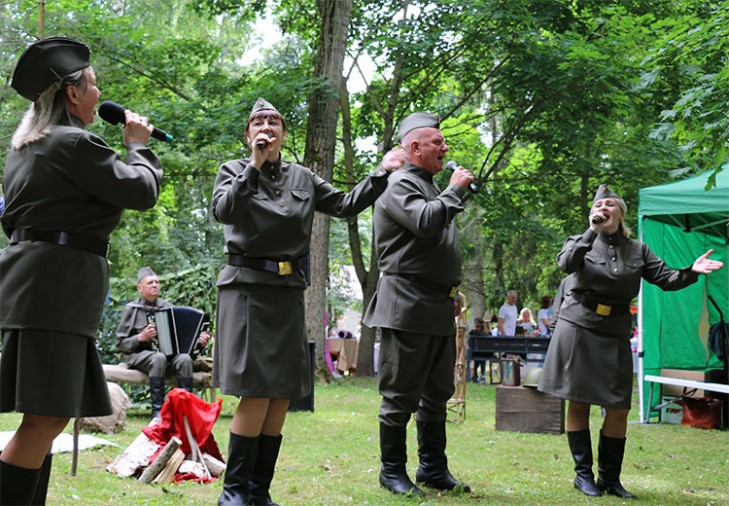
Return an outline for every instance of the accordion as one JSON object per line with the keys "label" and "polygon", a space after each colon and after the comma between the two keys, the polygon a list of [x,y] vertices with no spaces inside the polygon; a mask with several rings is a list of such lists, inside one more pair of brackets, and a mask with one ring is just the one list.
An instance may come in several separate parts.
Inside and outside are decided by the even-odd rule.
{"label": "accordion", "polygon": [[182,306],[173,307],[158,309],[148,314],[148,322],[155,324],[157,332],[157,342],[159,351],[169,357],[173,357],[179,354],[188,354],[194,359],[198,352],[197,346],[200,334],[205,325],[209,324],[210,318],[201,311],[194,308]]}

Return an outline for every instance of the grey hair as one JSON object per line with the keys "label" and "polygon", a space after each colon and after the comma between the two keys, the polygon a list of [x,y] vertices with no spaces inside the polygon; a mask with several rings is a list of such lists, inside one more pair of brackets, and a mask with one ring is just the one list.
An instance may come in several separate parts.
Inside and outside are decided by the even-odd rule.
{"label": "grey hair", "polygon": [[88,83],[87,73],[89,66],[66,75],[61,81],[49,86],[27,110],[13,136],[11,143],[14,149],[19,150],[28,145],[41,139],[48,134],[50,126],[69,121],[70,116],[65,95],[65,89],[71,86],[82,88]]}

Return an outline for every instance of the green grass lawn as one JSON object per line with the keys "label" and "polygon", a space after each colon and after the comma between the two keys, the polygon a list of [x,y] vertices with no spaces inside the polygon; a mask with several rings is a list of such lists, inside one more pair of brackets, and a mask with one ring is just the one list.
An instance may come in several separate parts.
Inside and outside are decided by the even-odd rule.
{"label": "green grass lawn", "polygon": [[[426,498],[419,500],[396,497],[380,487],[378,481],[379,459],[377,414],[379,403],[376,380],[369,378],[345,378],[334,383],[316,385],[315,412],[290,413],[284,428],[284,439],[271,496],[282,505],[449,504],[538,505],[620,504],[627,501],[612,497],[588,498],[572,488],[572,463],[565,436],[515,433],[495,430],[495,386],[468,384],[465,423],[448,425],[448,446],[449,466],[454,475],[472,486],[472,494],[439,493],[428,488]],[[644,503],[666,505],[729,505],[729,433],[665,424],[642,425],[635,422],[637,411],[635,407],[631,414],[622,483]],[[119,445],[80,452],[77,477],[71,476],[71,453],[55,456],[48,505],[119,505],[215,505],[223,484],[143,485],[132,479],[123,479],[105,471],[106,466],[137,437],[148,420],[145,412],[136,416],[130,412],[124,432],[101,436]],[[214,429],[214,435],[222,453],[226,455],[231,414],[237,403],[236,398],[224,397],[223,412]],[[408,433],[408,470],[413,480],[417,464],[416,428],[412,421]],[[19,420],[19,414],[0,414],[0,430],[14,430]],[[600,410],[594,407],[592,415],[593,439],[601,423]]]}

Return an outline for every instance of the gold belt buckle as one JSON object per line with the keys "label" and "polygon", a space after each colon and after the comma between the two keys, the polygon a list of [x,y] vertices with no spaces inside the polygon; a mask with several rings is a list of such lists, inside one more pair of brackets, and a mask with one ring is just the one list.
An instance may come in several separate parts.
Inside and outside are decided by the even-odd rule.
{"label": "gold belt buckle", "polygon": [[450,290],[449,295],[450,298],[454,298],[456,295],[458,291],[458,286],[452,286]]}
{"label": "gold belt buckle", "polygon": [[597,305],[596,311],[595,309],[596,314],[603,316],[610,316],[612,307],[608,305],[604,305],[599,303]]}
{"label": "gold belt buckle", "polygon": [[278,273],[280,276],[284,276],[293,274],[293,269],[292,262],[290,261],[281,261],[279,262],[278,263]]}

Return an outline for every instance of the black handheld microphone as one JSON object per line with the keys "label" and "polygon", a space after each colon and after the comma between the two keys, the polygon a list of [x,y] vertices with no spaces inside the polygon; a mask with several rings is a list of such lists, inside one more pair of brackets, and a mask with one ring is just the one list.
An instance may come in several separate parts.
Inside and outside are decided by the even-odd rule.
{"label": "black handheld microphone", "polygon": [[[264,140],[260,140],[255,143],[255,145],[260,149],[262,149],[266,147],[269,143],[268,141]],[[270,134],[267,134],[271,140],[274,137],[270,135]]]}
{"label": "black handheld microphone", "polygon": [[[445,168],[450,171],[453,172],[458,168],[458,164],[454,161],[450,160],[452,161],[447,162],[446,166]],[[478,191],[478,187],[475,183],[471,182],[470,184],[469,182],[468,188],[472,193],[476,193]]]}
{"label": "black handheld microphone", "polygon": [[[98,114],[103,120],[113,125],[120,124],[125,125],[126,121],[125,114],[124,115],[125,108],[119,104],[109,101],[104,101],[99,105]],[[158,140],[165,142],[172,142],[173,138],[171,135],[156,127],[154,127],[151,136]]]}
{"label": "black handheld microphone", "polygon": [[592,224],[599,224],[608,219],[608,217],[607,216],[603,214],[602,216],[597,215],[592,218]]}

